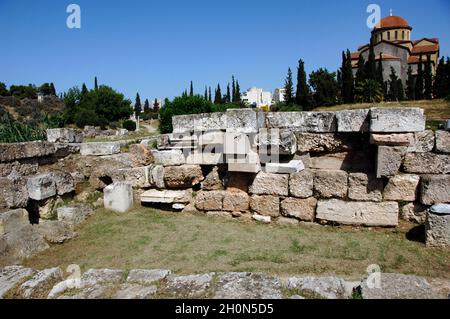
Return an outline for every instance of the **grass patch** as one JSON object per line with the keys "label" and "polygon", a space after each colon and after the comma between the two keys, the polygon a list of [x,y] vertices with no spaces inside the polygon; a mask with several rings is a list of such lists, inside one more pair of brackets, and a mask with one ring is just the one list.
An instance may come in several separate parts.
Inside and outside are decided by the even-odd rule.
{"label": "grass patch", "polygon": [[450,263],[450,253],[449,249],[427,248],[423,243],[406,240],[406,232],[413,226],[408,224],[402,225],[397,229],[374,229],[343,227],[309,227],[305,226],[279,227],[275,225],[261,225],[254,223],[206,217],[198,214],[184,214],[158,211],[150,208],[139,207],[130,213],[120,215],[100,208],[78,231],[78,237],[62,245],[56,245],[31,259],[25,261],[25,265],[39,269],[58,266],[65,268],[70,264],[78,264],[83,271],[92,268],[144,269],[161,268],[169,269],[180,274],[238,271],[248,271],[282,275],[339,275],[357,279],[365,274],[368,266],[372,264],[379,264],[383,272],[395,272],[430,277],[450,278],[448,267]]}

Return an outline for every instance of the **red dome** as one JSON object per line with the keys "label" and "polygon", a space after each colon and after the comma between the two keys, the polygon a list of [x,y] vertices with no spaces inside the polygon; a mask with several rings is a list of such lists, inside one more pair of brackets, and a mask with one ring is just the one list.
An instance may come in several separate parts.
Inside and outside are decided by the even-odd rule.
{"label": "red dome", "polygon": [[403,18],[398,16],[389,16],[384,18],[376,25],[375,29],[385,29],[402,28],[406,28],[411,29],[408,22]]}

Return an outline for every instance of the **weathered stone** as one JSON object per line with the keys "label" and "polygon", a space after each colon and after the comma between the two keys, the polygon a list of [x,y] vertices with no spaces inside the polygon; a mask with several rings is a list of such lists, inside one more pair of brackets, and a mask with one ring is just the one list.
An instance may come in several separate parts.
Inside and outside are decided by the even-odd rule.
{"label": "weathered stone", "polygon": [[127,282],[130,283],[144,285],[154,284],[156,282],[163,280],[172,273],[171,272],[170,270],[158,269],[153,269],[149,270],[143,269],[134,269],[129,272],[127,279]]}
{"label": "weathered stone", "polygon": [[80,153],[80,143],[55,143],[54,142],[55,152],[54,156],[58,158],[63,158],[68,156],[72,154],[76,154]]}
{"label": "weathered stone", "polygon": [[224,130],[227,128],[227,116],[225,112],[217,112],[215,113],[210,113],[187,115],[173,116],[172,119],[173,133],[182,133],[194,131]]}
{"label": "weathered stone", "polygon": [[48,294],[54,285],[59,282],[63,279],[63,271],[59,268],[53,268],[49,269],[46,269],[39,272],[30,279],[22,284],[19,288],[17,292],[18,296],[22,298],[29,299],[41,299],[46,298]]}
{"label": "weathered stone", "polygon": [[161,189],[165,188],[164,179],[164,167],[161,165],[155,165],[151,170],[150,180],[150,184],[154,185],[158,188]]}
{"label": "weathered stone", "polygon": [[164,172],[164,180],[166,187],[171,188],[188,188],[198,184],[205,179],[200,166],[196,165],[182,165],[180,166],[173,166],[165,167]]}
{"label": "weathered stone", "polygon": [[283,216],[276,218],[276,223],[281,226],[296,226],[300,224],[300,221],[297,219],[293,218],[281,217]]}
{"label": "weathered stone", "polygon": [[[217,165],[222,164],[225,162],[223,153],[213,153],[208,151],[202,150],[196,150],[193,152],[189,153],[189,154],[186,158],[186,164],[197,165]],[[223,152],[223,147],[219,150]],[[212,151],[214,150],[209,150]]]}
{"label": "weathered stone", "polygon": [[436,131],[436,149],[438,152],[445,153],[450,153],[450,131]]}
{"label": "weathered stone", "polygon": [[343,299],[350,298],[351,296],[346,288],[346,283],[343,279],[336,277],[292,277],[288,279],[287,288],[291,289],[295,289],[308,298]]}
{"label": "weathered stone", "polygon": [[57,209],[58,220],[68,224],[73,228],[76,227],[85,221],[88,216],[92,214],[92,210],[89,206],[85,205],[75,205],[69,206],[61,207]]}
{"label": "weathered stone", "polygon": [[352,141],[351,137],[347,134],[325,133],[310,133],[296,132],[298,147],[298,152],[335,152],[346,151],[350,149],[352,145]]}
{"label": "weathered stone", "polygon": [[225,193],[224,191],[202,191],[198,193],[195,199],[195,204],[196,208],[202,211],[218,211],[222,210],[223,206],[223,201]]}
{"label": "weathered stone", "polygon": [[330,132],[335,132],[337,129],[335,114],[331,112],[271,112],[266,115],[266,120],[268,128],[284,128],[295,129],[296,131],[307,132],[325,133]]}
{"label": "weathered stone", "polygon": [[348,196],[351,200],[362,201],[371,201],[378,202],[382,201],[383,181],[382,179],[377,179],[374,175],[370,175],[363,173],[349,173],[349,183]]}
{"label": "weathered stone", "polygon": [[337,122],[337,132],[365,132],[369,131],[369,115],[370,109],[359,109],[357,110],[345,110],[336,112],[335,114]]}
{"label": "weathered stone", "polygon": [[34,158],[44,157],[52,155],[55,153],[55,148],[53,144],[49,142],[43,141],[34,141],[32,142],[17,143],[5,144],[0,144],[0,162],[10,162],[21,159]]}
{"label": "weathered stone", "polygon": [[99,285],[111,283],[120,283],[124,277],[124,271],[120,270],[112,269],[90,269],[84,273],[81,277],[81,287],[86,287]]}
{"label": "weathered stone", "polygon": [[450,202],[450,175],[423,175],[421,179],[421,203],[427,205],[431,205]]}
{"label": "weathered stone", "polygon": [[92,143],[82,143],[80,146],[80,154],[83,156],[96,156],[111,155],[115,154],[120,153],[120,143],[118,142],[94,142]]}
{"label": "weathered stone", "polygon": [[305,168],[302,161],[298,160],[293,160],[288,163],[266,163],[265,170],[266,173],[285,174],[296,173],[301,171],[305,169]]}
{"label": "weathered stone", "polygon": [[151,175],[154,168],[153,166],[146,166],[144,167],[140,167],[120,169],[113,173],[112,180],[114,183],[119,182],[125,182],[129,184],[134,188],[147,188],[156,184],[152,182],[152,177]]}
{"label": "weathered stone", "polygon": [[401,174],[390,178],[389,181],[384,190],[383,196],[384,200],[389,201],[415,201],[419,183],[420,179],[419,175]]}
{"label": "weathered stone", "polygon": [[185,158],[181,150],[175,150],[159,151],[153,150],[152,153],[156,164],[159,164],[164,166],[168,166],[181,165],[185,164]]}
{"label": "weathered stone", "polygon": [[227,190],[241,190],[245,192],[248,192],[249,187],[252,183],[254,178],[254,174],[228,172],[225,177],[224,180],[224,186],[225,186]]}
{"label": "weathered stone", "polygon": [[0,299],[4,299],[7,296],[11,294],[15,289],[27,279],[35,274],[35,270],[21,266],[9,266],[4,268],[0,269]]}
{"label": "weathered stone", "polygon": [[381,146],[409,146],[413,144],[414,142],[414,134],[412,133],[406,133],[378,134],[374,133],[370,134],[370,143],[373,144]]}
{"label": "weathered stone", "polygon": [[249,203],[250,199],[249,196],[246,192],[240,191],[227,191],[224,193],[223,204],[223,210],[228,211],[234,212],[239,211],[248,211],[250,206],[249,207]]}
{"label": "weathered stone", "polygon": [[222,211],[210,211],[206,212],[206,215],[210,217],[218,217],[230,219],[233,217],[231,213],[230,212]]}
{"label": "weathered stone", "polygon": [[435,214],[442,215],[450,215],[450,204],[435,204],[430,208],[430,212]]}
{"label": "weathered stone", "polygon": [[198,145],[201,147],[215,145],[219,146],[224,144],[225,140],[225,132],[219,131],[207,131],[209,132],[205,132],[198,137]]}
{"label": "weathered stone", "polygon": [[339,170],[354,171],[358,172],[363,171],[373,171],[373,158],[369,152],[361,151],[352,151],[350,152],[337,153],[311,157],[310,162],[309,168],[313,169],[326,170]]}
{"label": "weathered stone", "polygon": [[146,146],[142,144],[133,144],[129,146],[129,151],[131,155],[131,159],[133,164],[133,167],[137,167],[148,166],[154,162],[154,159],[152,151]]}
{"label": "weathered stone", "polygon": [[25,209],[18,209],[10,211],[4,213],[0,213],[0,236],[4,234],[15,230],[23,226],[30,224],[28,213]]}
{"label": "weathered stone", "polygon": [[218,190],[222,190],[223,188],[223,183],[219,175],[219,172],[218,167],[213,167],[212,171],[206,176],[204,180],[201,184],[202,189],[207,191]]}
{"label": "weathered stone", "polygon": [[260,172],[256,177],[253,182],[249,189],[250,194],[263,195],[273,195],[288,196],[289,188],[288,190],[289,179],[289,175],[285,174],[276,174]]}
{"label": "weathered stone", "polygon": [[370,280],[364,280],[360,287],[361,293],[363,299],[433,299],[438,298],[432,287],[425,278],[423,278],[411,275],[407,275],[391,273],[380,273],[380,287],[374,286],[374,282]]}
{"label": "weathered stone", "polygon": [[290,195],[295,197],[302,198],[308,198],[313,196],[313,185],[314,175],[312,171],[308,170],[306,170],[296,173],[290,175],[289,182],[289,191]]}
{"label": "weathered stone", "polygon": [[133,192],[132,187],[130,184],[122,182],[117,182],[105,187],[104,192],[104,207],[115,212],[123,213],[129,211],[133,206]]}
{"label": "weathered stone", "polygon": [[429,152],[433,151],[435,144],[435,135],[433,131],[431,130],[426,130],[426,131],[414,133],[413,138],[413,143],[409,146],[407,151],[410,152],[415,152],[420,153]]}
{"label": "weathered stone", "polygon": [[399,147],[379,146],[378,148],[376,166],[376,174],[377,178],[386,177],[390,177],[395,175],[399,172],[407,147]]}
{"label": "weathered stone", "polygon": [[256,273],[226,273],[221,275],[220,275],[213,298],[216,299],[282,299],[281,284],[279,278]]}
{"label": "weathered stone", "polygon": [[225,142],[223,148],[223,153],[227,155],[246,155],[256,149],[256,134],[234,133],[226,133],[225,138]]}
{"label": "weathered stone", "polygon": [[294,132],[288,129],[264,129],[259,130],[258,141],[259,153],[268,154],[266,153],[274,154],[294,155],[297,151],[297,139]]}
{"label": "weathered stone", "polygon": [[230,133],[234,132],[239,133],[258,133],[259,129],[261,125],[258,120],[258,112],[252,109],[229,109],[226,113],[226,131]]}
{"label": "weathered stone", "polygon": [[27,179],[17,176],[10,176],[7,178],[0,178],[0,207],[3,206],[10,208],[23,208],[27,206],[28,200],[29,198],[27,186]]}
{"label": "weathered stone", "polygon": [[204,274],[202,275],[192,275],[184,276],[168,277],[167,280],[166,286],[164,287],[164,291],[172,296],[179,298],[198,298],[206,295],[212,283],[212,278],[211,274]]}
{"label": "weathered stone", "polygon": [[419,203],[408,203],[402,207],[401,214],[402,219],[419,224],[423,224],[424,223],[426,219],[426,215],[428,208],[428,206],[423,205]]}
{"label": "weathered stone", "polygon": [[141,194],[141,203],[165,203],[169,204],[176,203],[188,203],[190,200],[190,193],[185,190],[165,190],[151,189]]}
{"label": "weathered stone", "polygon": [[77,235],[73,231],[69,225],[64,222],[55,220],[46,220],[42,221],[36,226],[38,231],[44,238],[48,242],[54,244],[61,244],[75,237]]}
{"label": "weathered stone", "polygon": [[254,214],[252,215],[252,219],[254,219],[256,221],[264,223],[270,223],[271,221],[271,216],[264,216],[256,214]]}
{"label": "weathered stone", "polygon": [[47,139],[49,142],[56,143],[82,143],[83,141],[83,136],[82,131],[78,129],[64,128],[57,128],[55,129],[47,129],[46,131],[47,135]]}
{"label": "weathered stone", "polygon": [[[426,245],[432,247],[450,247],[450,213],[437,213],[430,210],[427,214],[425,225],[425,231]],[[450,205],[446,205],[448,206],[446,210],[450,210]]]}
{"label": "weathered stone", "polygon": [[199,213],[199,212],[195,206],[195,203],[191,202],[191,203],[186,204],[184,208],[181,212],[181,213],[194,214]]}
{"label": "weathered stone", "polygon": [[56,193],[59,195],[64,195],[75,191],[74,179],[70,173],[59,171],[61,172],[52,172],[51,175],[55,183],[56,187]]}
{"label": "weathered stone", "polygon": [[430,153],[407,153],[405,157],[403,165],[404,171],[408,173],[425,174],[445,174],[450,173],[450,155],[446,155]]}
{"label": "weathered stone", "polygon": [[114,299],[149,299],[155,295],[157,291],[157,287],[155,286],[144,286],[132,284],[124,284],[120,285],[117,291],[114,296]]}
{"label": "weathered stone", "polygon": [[346,171],[332,170],[327,171],[316,171],[314,175],[314,190],[316,195],[322,198],[330,198],[335,197],[340,198],[344,198],[347,194],[348,177]]}
{"label": "weathered stone", "polygon": [[315,215],[315,211],[318,200],[313,197],[306,199],[292,198],[288,198],[284,199],[281,203],[281,213],[283,216],[294,217],[299,219],[303,221],[314,221]]}
{"label": "weathered stone", "polygon": [[37,228],[30,225],[25,225],[13,231],[0,236],[0,241],[4,241],[5,247],[0,253],[4,262],[15,263],[19,262],[24,259],[33,257],[35,255],[49,248],[49,246],[46,242],[41,234],[37,230]]}
{"label": "weathered stone", "polygon": [[39,202],[35,201],[33,201],[29,204],[35,204],[32,206],[37,207],[38,211],[38,215],[40,219],[47,220],[51,220],[55,218],[57,214],[55,209],[63,204],[63,200],[61,198],[55,199],[57,198],[50,198]]}
{"label": "weathered stone", "polygon": [[172,204],[172,209],[174,210],[181,211],[185,209],[186,205],[181,203],[176,203]]}
{"label": "weathered stone", "polygon": [[227,160],[228,164],[228,171],[230,172],[253,173],[255,174],[261,171],[261,166],[259,156],[258,154],[252,152],[242,158],[239,158],[235,160]]}
{"label": "weathered stone", "polygon": [[31,160],[30,162],[22,162],[22,163],[18,161],[6,163],[0,163],[0,177],[17,176],[24,176],[37,174],[38,170],[38,161]]}
{"label": "weathered stone", "polygon": [[398,226],[398,216],[399,210],[398,203],[394,202],[383,202],[379,203],[371,202],[347,202],[336,199],[329,200],[319,200],[316,212],[316,219],[324,220],[346,225],[382,226]]}
{"label": "weathered stone", "polygon": [[42,174],[38,175],[28,178],[27,183],[27,187],[28,193],[30,198],[36,200],[43,200],[51,197],[56,195],[56,185],[53,176],[50,172],[46,174]]}
{"label": "weathered stone", "polygon": [[370,126],[370,131],[373,133],[381,133],[390,132],[394,133],[415,132],[420,132],[425,130],[425,121],[424,110],[419,108],[371,108],[370,115],[371,119]]}
{"label": "weathered stone", "polygon": [[250,207],[252,211],[260,215],[267,216],[276,217],[280,215],[280,200],[278,196],[264,195],[263,196],[253,195],[250,199]]}

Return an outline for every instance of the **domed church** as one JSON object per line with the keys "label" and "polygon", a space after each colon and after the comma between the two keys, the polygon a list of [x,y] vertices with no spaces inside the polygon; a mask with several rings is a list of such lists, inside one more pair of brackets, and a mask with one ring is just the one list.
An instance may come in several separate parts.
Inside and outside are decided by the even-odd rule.
{"label": "domed church", "polygon": [[[399,16],[391,16],[382,19],[372,31],[371,40],[373,44],[376,60],[378,63],[381,58],[383,69],[383,80],[387,81],[391,72],[391,65],[399,76],[406,84],[408,68],[411,66],[413,75],[417,75],[418,66],[420,58],[426,63],[428,55],[431,57],[432,71],[434,76],[437,67],[439,56],[439,40],[436,38],[424,38],[416,40],[411,40],[413,29],[405,19]],[[359,47],[358,51],[351,54],[353,71],[355,76],[358,67],[358,61],[361,54],[366,62],[369,55],[369,43]]]}

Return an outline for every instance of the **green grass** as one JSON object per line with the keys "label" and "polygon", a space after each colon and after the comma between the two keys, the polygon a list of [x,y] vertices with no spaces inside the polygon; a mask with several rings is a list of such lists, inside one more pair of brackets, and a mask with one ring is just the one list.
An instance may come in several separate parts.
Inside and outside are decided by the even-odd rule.
{"label": "green grass", "polygon": [[103,267],[124,269],[143,268],[165,268],[181,274],[229,271],[245,271],[262,272],[281,275],[308,274],[334,274],[358,278],[365,274],[366,268],[371,264],[379,264],[382,271],[414,274],[429,277],[450,278],[448,267],[450,263],[450,250],[426,248],[423,243],[406,240],[405,230],[353,228],[347,227],[343,228],[323,226],[290,226],[262,225],[254,223],[195,215],[163,212],[147,208],[136,208],[134,212],[125,214],[117,214],[100,209],[78,231],[78,237],[62,245],[57,245],[24,263],[38,269],[57,266],[66,267],[70,264],[78,264],[84,270]]}

